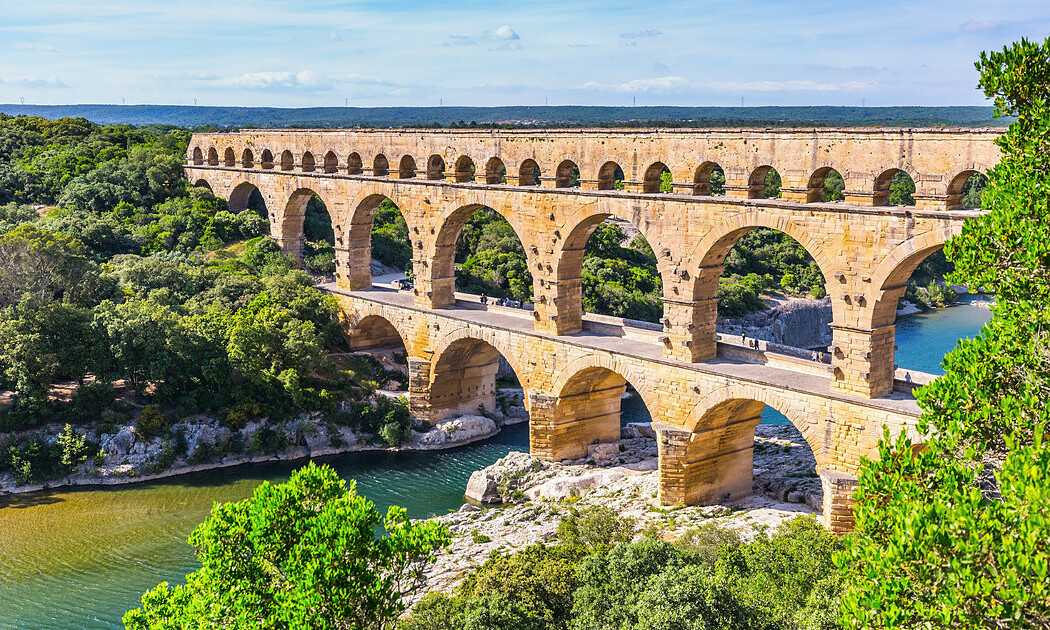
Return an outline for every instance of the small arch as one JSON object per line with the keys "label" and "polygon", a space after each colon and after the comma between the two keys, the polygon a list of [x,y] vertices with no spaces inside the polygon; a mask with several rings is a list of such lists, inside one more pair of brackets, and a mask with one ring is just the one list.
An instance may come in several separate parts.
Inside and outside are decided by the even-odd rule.
{"label": "small arch", "polygon": [[455,181],[461,183],[470,182],[474,181],[476,168],[472,159],[466,155],[462,155],[457,160],[455,166]]}
{"label": "small arch", "polygon": [[829,166],[817,169],[811,176],[807,186],[806,202],[811,203],[844,201],[844,196],[843,192],[845,187],[843,176],[837,170]]}
{"label": "small arch", "polygon": [[748,197],[754,199],[779,198],[781,194],[782,179],[777,170],[771,166],[767,165],[762,165],[753,170],[749,178]]}
{"label": "small arch", "polygon": [[506,167],[503,161],[497,157],[491,157],[486,164],[486,171],[485,178],[486,184],[492,185],[497,184],[507,184],[506,173]]}
{"label": "small arch", "polygon": [[246,148],[242,151],[241,164],[242,168],[250,169],[254,167],[254,157],[253,153],[250,149]]}
{"label": "small arch", "polygon": [[236,167],[236,157],[233,148],[226,148],[224,155],[224,165],[227,167]]}
{"label": "small arch", "polygon": [[897,168],[892,168],[886,170],[876,178],[874,187],[873,206],[915,206],[914,194],[916,190],[914,180],[907,171]]}
{"label": "small arch", "polygon": [[303,154],[301,162],[301,168],[302,172],[307,172],[307,173],[315,171],[315,160],[311,152],[308,151]]}
{"label": "small arch", "polygon": [[946,210],[973,209],[980,208],[984,189],[987,185],[988,179],[984,174],[972,169],[968,169],[957,174],[949,183],[947,190]]}
{"label": "small arch", "polygon": [[281,158],[280,171],[289,171],[293,170],[294,166],[294,157],[290,150],[286,150],[282,152]]}
{"label": "small arch", "polygon": [[561,188],[569,188],[580,187],[580,170],[576,163],[571,160],[564,160],[558,166],[556,172],[556,187]]}
{"label": "small arch", "polygon": [[210,147],[208,151],[208,164],[211,166],[219,166],[219,160],[218,153],[215,147]]}
{"label": "small arch", "polygon": [[647,193],[669,193],[673,192],[673,183],[670,170],[663,162],[655,162],[646,169],[643,182],[642,192]]}
{"label": "small arch", "polygon": [[435,154],[428,157],[427,168],[427,179],[433,180],[442,179],[444,178],[445,162],[441,155]]}
{"label": "small arch", "polygon": [[541,180],[541,172],[538,163],[532,159],[527,159],[520,165],[519,172],[518,182],[520,186],[536,186],[540,184]]}
{"label": "small arch", "polygon": [[387,157],[382,154],[378,154],[373,161],[373,176],[378,177],[385,177],[389,175],[389,163]]}
{"label": "small arch", "polygon": [[324,158],[324,173],[335,174],[338,170],[338,158],[334,151],[328,151]]}
{"label": "small arch", "polygon": [[416,163],[414,157],[410,155],[404,155],[401,159],[399,165],[399,179],[405,179],[414,178],[416,175]]}
{"label": "small arch", "polygon": [[268,149],[264,149],[261,156],[261,167],[268,170],[274,168],[274,160],[272,152]]}
{"label": "small arch", "polygon": [[195,187],[200,187],[208,189],[210,191],[212,190],[212,186],[207,180],[203,179],[198,179],[194,184]]}
{"label": "small arch", "polygon": [[347,159],[347,175],[360,175],[363,171],[363,164],[360,155],[356,152],[351,152]]}
{"label": "small arch", "polygon": [[693,195],[702,196],[725,196],[725,173],[721,166],[715,162],[709,161],[704,161],[696,170],[694,174]]}
{"label": "small arch", "polygon": [[625,175],[623,170],[617,162],[608,161],[599,169],[598,176],[598,190],[623,190]]}
{"label": "small arch", "polygon": [[203,165],[204,161],[204,156],[202,151],[200,147],[194,147],[192,155],[192,161],[194,165]]}

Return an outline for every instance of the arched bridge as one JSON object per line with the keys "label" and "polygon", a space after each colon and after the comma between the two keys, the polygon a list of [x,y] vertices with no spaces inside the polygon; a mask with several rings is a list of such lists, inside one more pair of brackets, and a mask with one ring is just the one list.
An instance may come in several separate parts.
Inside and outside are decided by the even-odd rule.
{"label": "arched bridge", "polygon": [[[765,403],[786,414],[810,442],[825,482],[825,517],[835,530],[850,526],[849,495],[861,455],[871,455],[884,424],[899,432],[914,424],[918,411],[910,395],[894,391],[894,325],[897,303],[914,268],[980,211],[960,208],[966,178],[998,162],[997,130],[823,130],[595,131],[256,131],[193,135],[186,176],[242,208],[257,188],[269,209],[272,234],[288,252],[299,253],[306,202],[316,193],[327,203],[336,235],[337,271],[334,285],[359,346],[402,340],[410,356],[410,398],[417,413],[433,420],[491,401],[498,355],[506,356],[527,391],[533,453],[553,459],[579,455],[587,443],[614,438],[625,380],[639,391],[655,419],[661,438],[661,497],[667,502],[701,502],[749,493],[754,428]],[[726,255],[743,234],[761,226],[788,233],[808,250],[823,271],[833,308],[831,366],[728,346],[716,336],[717,285]],[[583,313],[581,271],[585,243],[597,225],[613,215],[631,221],[654,247],[664,287],[664,320],[655,332],[598,320]],[[503,215],[519,234],[534,281],[535,306],[532,311],[482,310],[455,300],[454,259],[457,236],[473,211],[487,205]],[[414,293],[373,289],[370,274],[372,220],[382,199],[390,198],[405,216],[414,253]],[[903,170],[916,182],[915,207],[887,206],[889,180]],[[823,202],[824,179],[833,168],[844,177],[845,202]],[[781,199],[760,199],[770,167],[781,173]],[[710,178],[717,165],[724,173],[726,196],[711,196]]]}

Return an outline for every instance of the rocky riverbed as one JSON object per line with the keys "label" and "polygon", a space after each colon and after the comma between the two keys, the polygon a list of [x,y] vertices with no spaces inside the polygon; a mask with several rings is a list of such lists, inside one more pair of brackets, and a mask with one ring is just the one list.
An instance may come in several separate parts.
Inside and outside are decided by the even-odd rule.
{"label": "rocky riverbed", "polygon": [[[572,511],[598,505],[612,508],[622,516],[634,519],[638,531],[653,527],[670,540],[709,522],[738,532],[745,539],[775,528],[780,522],[802,515],[819,513],[823,496],[811,450],[795,427],[762,425],[757,428],[754,455],[754,495],[739,500],[711,506],[662,506],[658,500],[657,446],[649,425],[627,425],[618,443],[591,445],[586,459],[560,463],[544,463],[525,453],[513,452],[472,476],[466,493],[479,501],[464,505],[459,511],[434,519],[447,525],[453,536],[453,544],[443,551],[429,571],[427,590],[447,590],[456,585],[466,572],[484,562],[492,551],[511,553],[534,543],[554,541],[561,518]],[[501,502],[488,508],[480,501]]]}

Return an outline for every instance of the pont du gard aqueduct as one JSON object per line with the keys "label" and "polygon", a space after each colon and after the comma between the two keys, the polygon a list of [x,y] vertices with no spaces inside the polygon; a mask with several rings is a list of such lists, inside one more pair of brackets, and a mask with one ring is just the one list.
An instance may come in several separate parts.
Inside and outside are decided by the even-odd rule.
{"label": "pont du gard aqueduct", "polygon": [[[824,523],[835,532],[852,527],[851,498],[861,457],[874,455],[885,425],[894,433],[913,428],[919,413],[907,380],[894,366],[896,308],[914,268],[981,211],[961,208],[965,180],[999,161],[994,129],[845,129],[721,130],[540,130],[518,131],[378,130],[264,130],[194,135],[189,147],[187,178],[243,209],[256,189],[268,207],[271,233],[286,252],[299,254],[305,207],[315,193],[327,204],[336,236],[336,280],[323,288],[339,298],[355,349],[404,344],[409,360],[409,401],[415,415],[433,422],[494,404],[495,377],[502,355],[522,382],[530,418],[531,453],[548,461],[581,457],[589,443],[619,438],[621,396],[630,382],[651,413],[659,445],[660,500],[668,504],[716,502],[751,494],[754,433],[765,404],[785,414],[811,445],[824,490]],[[725,257],[742,234],[761,227],[782,231],[806,247],[823,272],[832,306],[832,341],[826,360],[750,346],[716,334],[717,288]],[[598,223],[615,216],[631,222],[652,245],[664,283],[662,327],[583,313],[581,270],[585,244]],[[454,260],[457,237],[473,210],[492,207],[510,222],[523,244],[534,281],[532,309],[509,309],[456,298]],[[396,203],[407,221],[413,252],[414,288],[403,291],[371,284],[371,231],[374,214],[384,197]],[[915,207],[888,206],[890,179],[902,170],[915,181]],[[843,176],[845,201],[823,201],[824,177],[833,169]],[[760,199],[770,167],[782,175],[782,198]],[[725,174],[725,196],[711,196],[710,176],[717,164]],[[672,193],[660,192],[663,172],[671,173]]]}

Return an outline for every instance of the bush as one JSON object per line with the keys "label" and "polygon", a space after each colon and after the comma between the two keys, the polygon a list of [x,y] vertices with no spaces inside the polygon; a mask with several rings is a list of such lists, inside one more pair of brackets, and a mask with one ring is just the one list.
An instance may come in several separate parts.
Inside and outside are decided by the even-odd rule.
{"label": "bush", "polygon": [[136,426],[136,432],[145,439],[149,439],[161,436],[169,428],[170,423],[159,405],[153,404],[145,407],[140,411]]}
{"label": "bush", "polygon": [[62,408],[62,414],[67,422],[79,424],[99,421],[103,412],[110,408],[116,399],[116,392],[111,383],[103,381],[97,381],[92,383],[80,386],[71,400]]}

